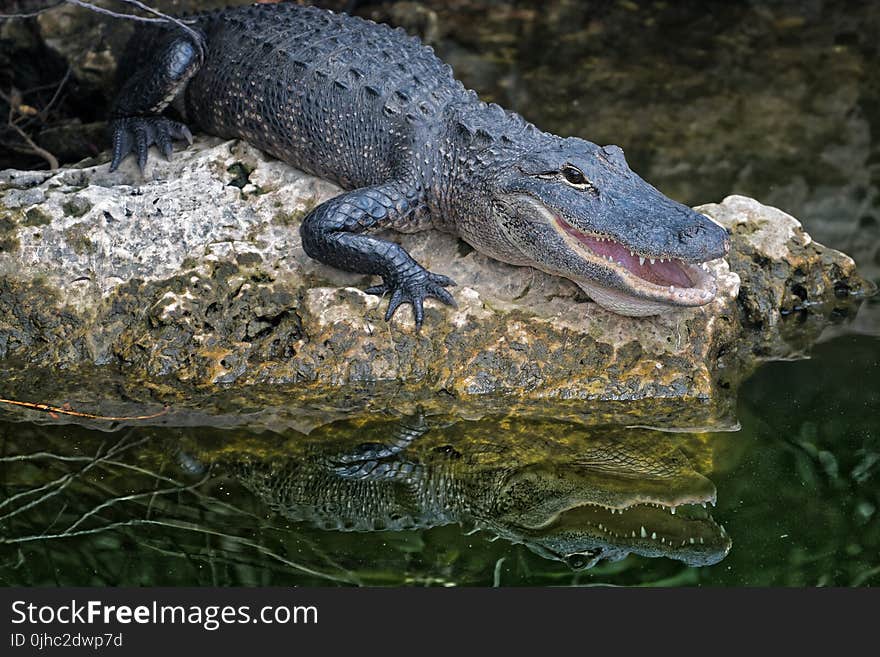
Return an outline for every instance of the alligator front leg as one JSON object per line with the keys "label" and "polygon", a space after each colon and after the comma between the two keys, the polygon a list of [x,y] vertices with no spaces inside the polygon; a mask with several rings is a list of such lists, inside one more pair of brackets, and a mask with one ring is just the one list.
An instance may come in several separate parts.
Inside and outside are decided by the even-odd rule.
{"label": "alligator front leg", "polygon": [[380,185],[358,189],[329,200],[314,209],[304,220],[300,228],[304,250],[309,256],[334,267],[348,271],[381,276],[383,283],[364,290],[370,294],[391,294],[385,320],[389,320],[402,303],[412,304],[416,327],[420,328],[424,319],[423,303],[426,298],[433,297],[448,305],[455,307],[455,300],[445,288],[456,284],[448,277],[430,272],[417,263],[400,245],[365,234],[371,230],[404,225],[413,218],[419,207],[419,192],[414,186],[399,182],[391,182]]}
{"label": "alligator front leg", "polygon": [[151,58],[140,65],[122,86],[111,110],[111,126],[113,145],[113,156],[109,171],[114,171],[128,154],[135,153],[141,173],[147,161],[149,147],[155,144],[167,159],[171,157],[173,139],[184,139],[191,144],[192,136],[186,125],[160,115],[185,86],[187,82],[202,64],[204,44],[180,32],[168,30],[161,37],[144,43],[143,47],[152,53]]}
{"label": "alligator front leg", "polygon": [[417,415],[402,419],[395,428],[387,443],[363,443],[351,452],[338,455],[329,460],[336,475],[345,479],[373,481],[380,480],[391,480],[413,478],[415,474],[423,472],[421,466],[403,459],[403,453],[412,443],[426,434],[431,429],[420,409]]}

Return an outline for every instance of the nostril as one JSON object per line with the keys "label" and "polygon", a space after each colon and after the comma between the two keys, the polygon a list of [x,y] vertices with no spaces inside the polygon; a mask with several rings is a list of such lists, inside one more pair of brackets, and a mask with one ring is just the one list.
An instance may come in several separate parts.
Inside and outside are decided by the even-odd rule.
{"label": "nostril", "polygon": [[680,242],[688,242],[701,236],[705,232],[705,228],[699,224],[693,224],[679,231],[678,238]]}

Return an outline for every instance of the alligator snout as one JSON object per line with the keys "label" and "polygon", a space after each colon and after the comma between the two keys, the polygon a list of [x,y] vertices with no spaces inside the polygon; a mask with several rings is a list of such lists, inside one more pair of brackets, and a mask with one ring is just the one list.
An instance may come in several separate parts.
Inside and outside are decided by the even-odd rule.
{"label": "alligator snout", "polygon": [[678,233],[678,241],[694,254],[698,254],[704,261],[724,257],[729,251],[730,246],[729,235],[726,229],[712,221],[703,215],[696,214],[697,221],[681,229]]}

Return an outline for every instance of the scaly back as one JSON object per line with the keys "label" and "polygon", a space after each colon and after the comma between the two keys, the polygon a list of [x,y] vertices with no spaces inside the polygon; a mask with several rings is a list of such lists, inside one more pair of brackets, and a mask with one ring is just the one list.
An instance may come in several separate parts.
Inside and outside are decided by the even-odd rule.
{"label": "scaly back", "polygon": [[399,29],[310,7],[271,4],[209,13],[196,17],[207,38],[207,54],[203,68],[191,79],[186,95],[187,115],[207,132],[230,138],[239,137],[299,168],[351,188],[378,183],[388,179],[399,161],[429,123],[436,129],[436,118],[450,102],[465,98],[465,88],[453,78],[452,69],[434,55],[433,50]]}

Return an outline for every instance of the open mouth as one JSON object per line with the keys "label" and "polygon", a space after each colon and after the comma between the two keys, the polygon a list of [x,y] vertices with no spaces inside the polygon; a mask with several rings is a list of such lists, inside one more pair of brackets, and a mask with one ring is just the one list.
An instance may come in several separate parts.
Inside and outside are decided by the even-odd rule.
{"label": "open mouth", "polygon": [[605,258],[611,263],[623,268],[643,280],[656,285],[666,287],[670,286],[685,288],[694,288],[694,282],[691,277],[694,274],[686,264],[677,260],[642,256],[628,249],[621,244],[611,239],[594,237],[580,232],[560,221],[560,225],[570,234],[595,253]]}
{"label": "open mouth", "polygon": [[[622,508],[609,508],[596,504],[586,504],[567,510],[556,517],[546,526],[545,531],[558,531],[562,528],[583,529],[588,527],[610,545],[625,547],[631,551],[644,554],[656,552],[702,564],[717,562],[725,556],[730,549],[731,541],[724,527],[713,520],[709,511],[710,502],[674,506],[646,503],[636,504]],[[681,550],[692,553],[690,557],[674,554]]]}
{"label": "open mouth", "polygon": [[558,231],[568,245],[590,261],[612,269],[623,280],[628,293],[636,297],[682,306],[697,306],[706,304],[714,298],[716,291],[715,279],[703,262],[689,262],[652,253],[643,253],[632,249],[613,238],[585,233],[571,226],[555,214],[551,213]]}
{"label": "open mouth", "polygon": [[608,538],[633,539],[665,545],[672,547],[710,543],[717,543],[719,538],[726,537],[726,530],[711,519],[706,502],[701,504],[685,504],[675,507],[656,504],[637,504],[619,509],[605,508],[600,505],[585,505],[570,510],[563,514],[564,522],[578,522],[591,524]]}

